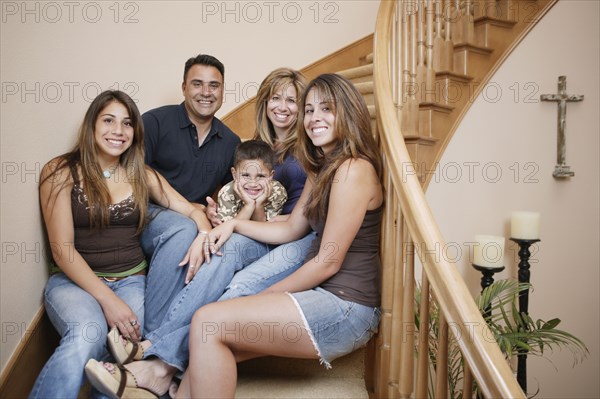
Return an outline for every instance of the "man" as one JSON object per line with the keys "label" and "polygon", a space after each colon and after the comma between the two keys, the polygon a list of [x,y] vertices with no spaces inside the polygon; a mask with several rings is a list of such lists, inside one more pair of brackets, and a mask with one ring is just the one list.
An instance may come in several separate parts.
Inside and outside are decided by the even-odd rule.
{"label": "man", "polygon": [[[232,179],[231,170],[235,149],[241,140],[214,115],[220,109],[223,99],[224,65],[213,56],[202,54],[186,60],[182,86],[184,100],[182,104],[163,106],[146,112],[143,116],[145,132],[145,159],[147,164],[164,176],[175,189],[188,200],[204,211],[205,198]],[[187,283],[195,265],[177,270],[191,244],[199,233],[194,223],[189,219],[175,212],[151,205],[149,212],[152,218],[141,237],[142,246],[147,255],[151,257],[149,272],[147,278],[147,290],[161,295],[147,295],[145,305],[146,323],[144,331],[153,331],[159,326],[173,298]],[[199,234],[204,235],[212,227],[206,219],[206,229]]]}
{"label": "man", "polygon": [[185,65],[182,89],[185,101],[178,105],[168,105],[148,111],[143,116],[145,131],[145,162],[166,178],[174,188],[191,202],[206,204],[205,198],[212,195],[218,187],[227,183],[232,179],[230,171],[236,146],[240,143],[240,139],[214,115],[220,109],[223,99],[224,66],[220,61],[209,55],[200,55],[188,60]]}

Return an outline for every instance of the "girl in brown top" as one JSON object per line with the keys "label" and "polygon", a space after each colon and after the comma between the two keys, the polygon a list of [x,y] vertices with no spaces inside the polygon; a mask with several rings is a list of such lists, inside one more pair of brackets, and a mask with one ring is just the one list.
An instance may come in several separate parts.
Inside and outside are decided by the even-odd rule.
{"label": "girl in brown top", "polygon": [[307,171],[308,179],[298,203],[287,221],[266,223],[237,220],[228,221],[212,230],[210,238],[216,252],[233,231],[264,242],[283,243],[303,237],[312,225],[318,233],[313,252],[296,272],[258,295],[245,297],[209,304],[197,311],[193,319],[190,335],[190,362],[176,397],[212,398],[217,397],[234,397],[236,385],[236,362],[265,355],[318,359],[328,367],[330,361],[366,344],[376,329],[379,319],[379,233],[383,195],[381,182],[382,164],[378,149],[371,134],[369,113],[361,96],[351,83],[337,75],[325,74],[310,82],[300,104],[305,116],[299,119],[299,158]]}
{"label": "girl in brown top", "polygon": [[77,144],[73,150],[48,162],[41,172],[40,201],[56,273],[50,277],[45,290],[45,304],[48,315],[63,339],[39,375],[30,397],[49,398],[76,398],[84,379],[84,366],[89,358],[102,358],[106,353],[106,336],[110,328],[115,328],[128,340],[135,342],[141,338],[144,311],[143,307],[146,263],[138,240],[146,220],[148,199],[192,218],[202,233],[198,235],[181,264],[202,264],[204,259],[202,249],[210,224],[204,213],[193,206],[180,195],[159,175],[144,165],[142,121],[137,107],[128,95],[119,91],[107,91],[100,94],[90,105],[80,129]]}

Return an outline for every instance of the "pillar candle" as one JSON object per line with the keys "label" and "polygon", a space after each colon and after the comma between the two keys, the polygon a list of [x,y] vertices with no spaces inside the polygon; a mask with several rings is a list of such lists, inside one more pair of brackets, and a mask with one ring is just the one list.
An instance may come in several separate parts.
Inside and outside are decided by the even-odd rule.
{"label": "pillar candle", "polygon": [[520,211],[516,212],[513,212],[511,218],[511,238],[520,239],[539,239],[540,214],[535,212]]}
{"label": "pillar candle", "polygon": [[476,243],[473,248],[473,264],[480,266],[494,268],[500,268],[504,266],[504,253],[505,241],[504,237],[488,235],[475,235],[475,241]]}

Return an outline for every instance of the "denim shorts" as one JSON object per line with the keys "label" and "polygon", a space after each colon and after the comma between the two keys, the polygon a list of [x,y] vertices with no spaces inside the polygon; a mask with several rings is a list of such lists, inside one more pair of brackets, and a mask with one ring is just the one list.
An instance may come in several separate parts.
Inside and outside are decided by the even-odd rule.
{"label": "denim shorts", "polygon": [[344,300],[318,286],[317,288],[311,290],[288,294],[294,301],[302,316],[304,325],[310,336],[322,364],[327,368],[331,368],[330,362],[355,350],[366,345],[372,336],[376,333],[380,319],[381,313],[379,307],[371,307]]}

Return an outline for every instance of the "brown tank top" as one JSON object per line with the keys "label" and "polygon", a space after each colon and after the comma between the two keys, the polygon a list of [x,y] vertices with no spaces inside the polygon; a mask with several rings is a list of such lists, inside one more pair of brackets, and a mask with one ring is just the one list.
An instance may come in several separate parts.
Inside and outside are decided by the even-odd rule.
{"label": "brown tank top", "polygon": [[89,221],[89,209],[87,197],[79,181],[76,171],[72,170],[74,183],[71,195],[71,203],[74,227],[74,237],[75,247],[94,272],[104,275],[122,273],[133,269],[145,260],[139,241],[139,237],[136,232],[140,216],[139,210],[136,206],[132,195],[120,202],[109,206],[110,216],[108,225],[103,228],[92,228]]}
{"label": "brown tank top", "polygon": [[[376,209],[367,211],[360,227],[347,253],[339,271],[319,286],[343,299],[368,306],[379,307],[381,302],[380,261],[380,246],[381,224],[383,205]],[[326,220],[311,223],[313,230],[317,233],[317,237],[312,243],[306,259],[311,259],[318,255]],[[335,248],[325,248],[325,252],[335,256]]]}

